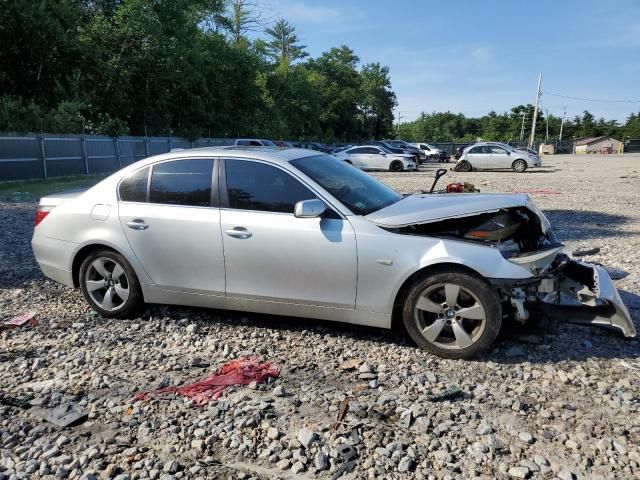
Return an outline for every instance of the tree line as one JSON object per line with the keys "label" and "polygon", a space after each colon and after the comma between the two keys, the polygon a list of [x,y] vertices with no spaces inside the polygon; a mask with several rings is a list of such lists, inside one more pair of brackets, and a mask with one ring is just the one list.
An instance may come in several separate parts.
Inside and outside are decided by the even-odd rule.
{"label": "tree line", "polygon": [[[526,112],[525,135],[527,139],[533,115],[533,105],[520,105],[504,113],[492,112],[478,119],[448,112],[422,113],[417,120],[393,127],[393,111],[397,104],[387,67],[377,63],[362,64],[354,51],[343,44],[312,58],[287,19],[272,18],[260,0],[0,0],[0,131],[184,136],[189,138],[250,136],[296,140],[349,141],[396,136],[409,140],[432,141],[519,140],[522,127],[522,111]],[[588,112],[565,121],[563,138],[598,135],[640,138],[640,114],[632,114],[624,124],[595,118]],[[558,116],[548,115],[550,138],[558,138],[561,120]],[[547,119],[540,111],[536,139],[545,139]]]}
{"label": "tree line", "polygon": [[[479,118],[469,118],[464,115],[447,112],[422,113],[415,121],[399,124],[398,137],[412,141],[455,142],[471,143],[479,139],[487,141],[505,141],[518,142],[522,137],[525,142],[529,140],[535,107],[529,104],[514,107],[509,112],[501,113],[491,112]],[[640,114],[632,113],[623,125],[614,120],[597,119],[588,111],[584,111],[581,115],[577,115],[572,118],[566,118],[562,127],[562,138],[568,140],[583,137],[612,136],[620,140],[627,138],[640,138]],[[559,138],[562,118],[551,114],[545,117],[544,111],[539,111],[536,124],[536,141],[544,141],[547,137],[547,122],[549,131],[548,140],[555,141]]]}
{"label": "tree line", "polygon": [[191,138],[253,136],[280,139],[318,139],[340,141],[387,136],[391,132],[396,97],[391,87],[388,67],[375,63],[362,64],[354,51],[342,44],[312,59],[293,27],[286,19],[270,18],[267,10],[254,0],[0,0],[0,131],[150,135],[173,135]]}

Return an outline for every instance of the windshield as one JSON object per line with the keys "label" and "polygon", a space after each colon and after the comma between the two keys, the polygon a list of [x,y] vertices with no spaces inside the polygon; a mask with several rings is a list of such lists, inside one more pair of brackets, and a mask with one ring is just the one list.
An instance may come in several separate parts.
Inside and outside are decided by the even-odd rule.
{"label": "windshield", "polygon": [[302,158],[289,162],[295,167],[320,185],[338,200],[356,214],[361,215],[367,215],[390,205],[402,199],[401,195],[362,171],[331,156],[323,155]]}
{"label": "windshield", "polygon": [[393,154],[393,152],[392,152],[387,148],[383,146],[378,146],[378,148],[388,154]]}
{"label": "windshield", "polygon": [[276,144],[275,143],[269,140],[263,140],[261,141],[263,145],[264,146],[274,146],[275,148]]}

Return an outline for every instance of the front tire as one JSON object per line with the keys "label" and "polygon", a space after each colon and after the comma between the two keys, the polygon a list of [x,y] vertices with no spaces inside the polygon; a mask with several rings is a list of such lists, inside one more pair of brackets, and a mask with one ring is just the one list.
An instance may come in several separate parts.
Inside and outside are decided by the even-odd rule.
{"label": "front tire", "polygon": [[521,159],[520,159],[513,161],[512,168],[513,170],[518,173],[523,173],[527,168],[528,167],[527,162]]}
{"label": "front tire", "polygon": [[403,308],[403,320],[406,330],[419,347],[435,355],[446,358],[459,359],[470,358],[486,350],[492,345],[500,330],[502,318],[502,308],[499,298],[486,281],[469,273],[457,271],[449,271],[420,278],[411,287]]}
{"label": "front tire", "polygon": [[143,297],[139,282],[134,270],[123,256],[111,250],[98,250],[87,256],[81,264],[79,275],[79,282],[83,295],[92,308],[103,317],[112,318],[118,318],[129,317],[137,311],[143,303]]}
{"label": "front tire", "polygon": [[464,172],[470,172],[472,171],[472,167],[471,163],[465,160],[462,161],[457,164],[457,171]]}
{"label": "front tire", "polygon": [[394,160],[390,165],[389,170],[393,172],[398,172],[403,171],[404,167],[401,161],[398,160]]}

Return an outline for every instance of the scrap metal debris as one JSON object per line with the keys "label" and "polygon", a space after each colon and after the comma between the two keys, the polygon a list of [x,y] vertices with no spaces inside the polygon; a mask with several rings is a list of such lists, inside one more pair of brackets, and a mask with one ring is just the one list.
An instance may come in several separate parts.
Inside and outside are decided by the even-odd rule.
{"label": "scrap metal debris", "polygon": [[27,312],[12,318],[0,325],[0,331],[3,330],[17,327],[23,325],[28,322],[33,326],[37,324],[37,321],[35,320],[36,312]]}
{"label": "scrap metal debris", "polygon": [[355,468],[357,453],[355,449],[351,445],[347,444],[341,444],[338,448],[338,452],[340,456],[344,459],[344,463],[335,473],[332,478],[332,480],[335,480],[339,478],[344,474],[349,473]]}
{"label": "scrap metal debris", "polygon": [[331,431],[334,432],[336,431],[338,427],[342,422],[348,410],[350,398],[346,397],[342,402],[337,415],[336,422],[334,422],[331,426]]}
{"label": "scrap metal debris", "polygon": [[575,250],[572,254],[573,256],[578,257],[593,255],[594,255],[600,252],[600,247],[595,247],[595,248],[580,250]]}
{"label": "scrap metal debris", "polygon": [[0,405],[4,405],[12,407],[15,407],[23,409],[27,409],[31,408],[31,403],[27,400],[10,396],[2,395],[0,398]]}
{"label": "scrap metal debris", "polygon": [[84,422],[88,417],[88,411],[71,402],[66,402],[53,409],[47,409],[33,408],[32,411],[34,415],[41,416],[45,420],[59,427],[63,428]]}
{"label": "scrap metal debris", "polygon": [[247,385],[253,382],[259,383],[271,377],[276,379],[281,371],[270,362],[258,363],[256,357],[233,360],[221,366],[215,373],[203,380],[180,386],[171,386],[151,391],[141,392],[134,397],[133,401],[146,400],[149,396],[167,393],[174,393],[193,400],[196,405],[203,405],[219,398],[228,387],[234,385]]}
{"label": "scrap metal debris", "polygon": [[449,385],[445,390],[437,394],[428,396],[427,400],[431,402],[438,402],[448,400],[454,400],[464,397],[464,392],[456,385]]}

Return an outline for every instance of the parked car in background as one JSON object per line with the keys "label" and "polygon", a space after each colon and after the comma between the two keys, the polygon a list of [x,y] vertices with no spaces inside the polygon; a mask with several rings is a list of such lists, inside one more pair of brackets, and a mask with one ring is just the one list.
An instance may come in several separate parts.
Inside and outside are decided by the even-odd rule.
{"label": "parked car in background", "polygon": [[525,147],[513,147],[518,151],[523,151],[527,152],[532,156],[539,157],[538,152],[535,151],[535,150]]}
{"label": "parked car in background", "polygon": [[46,276],[72,288],[79,288],[88,304],[102,317],[135,318],[145,302],[269,313],[273,323],[282,315],[332,320],[381,328],[392,328],[394,314],[419,347],[447,358],[467,358],[491,347],[504,323],[520,324],[539,306],[587,309],[593,323],[617,329],[629,338],[636,335],[634,324],[605,268],[571,260],[554,237],[549,221],[526,195],[508,194],[401,195],[372,177],[330,156],[299,149],[215,147],[193,149],[150,157],[123,168],[86,191],[46,196],[38,204],[32,244],[35,258]]}
{"label": "parked car in background", "polygon": [[372,145],[381,147],[385,149],[390,152],[397,154],[409,154],[413,156],[414,160],[417,165],[420,163],[420,158],[419,154],[412,152],[405,148],[401,148],[395,147],[386,141],[372,141],[361,144],[364,145]]}
{"label": "parked car in background", "polygon": [[301,148],[314,150],[320,152],[326,153],[330,153],[332,149],[326,145],[323,144],[318,142],[301,142],[299,146]]}
{"label": "parked car in background", "polygon": [[401,140],[384,140],[394,147],[406,150],[413,154],[417,154],[418,164],[420,164],[424,161],[426,161],[427,157],[424,151],[409,143],[405,141]]}
{"label": "parked car in background", "polygon": [[460,158],[464,152],[464,150],[470,146],[471,145],[465,144],[467,145],[461,145],[457,147],[455,151],[453,156],[456,161],[460,159]]}
{"label": "parked car in background", "polygon": [[256,147],[265,146],[274,147],[277,145],[273,141],[264,139],[236,139],[232,145],[239,146],[245,146]]}
{"label": "parked car in background", "polygon": [[277,146],[283,148],[294,148],[297,146],[292,142],[281,140],[277,140],[273,143]]}
{"label": "parked car in background", "polygon": [[360,146],[352,147],[336,153],[335,157],[363,170],[384,170],[393,171],[414,170],[418,169],[412,154],[400,154],[391,152],[383,147],[372,145]]}
{"label": "parked car in background", "polygon": [[494,142],[485,142],[483,143],[478,143],[466,148],[456,164],[455,170],[464,172],[468,172],[474,170],[497,169],[504,169],[508,168],[520,173],[525,172],[528,168],[541,166],[540,158],[531,156],[528,152],[518,151],[506,144]]}
{"label": "parked car in background", "polygon": [[427,159],[434,160],[441,162],[448,162],[451,157],[449,153],[445,152],[445,151],[426,143],[413,143],[414,146],[419,149],[425,153]]}

